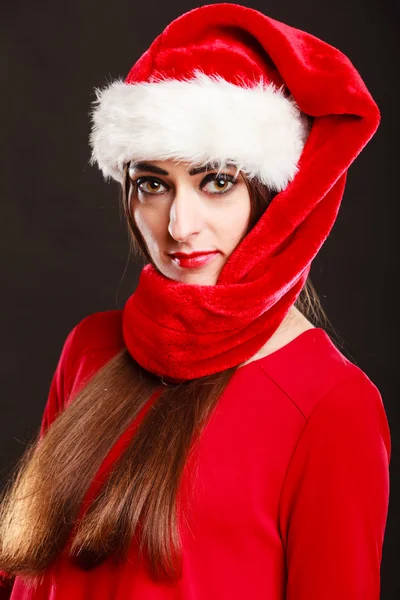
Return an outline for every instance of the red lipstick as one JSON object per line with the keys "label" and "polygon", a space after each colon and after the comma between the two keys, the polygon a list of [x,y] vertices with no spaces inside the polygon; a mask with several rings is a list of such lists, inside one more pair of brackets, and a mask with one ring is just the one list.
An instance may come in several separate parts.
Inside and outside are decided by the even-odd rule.
{"label": "red lipstick", "polygon": [[173,262],[179,266],[185,268],[193,268],[200,267],[211,262],[215,258],[219,251],[211,251],[207,252],[194,252],[189,254],[187,253],[178,252],[169,254]]}

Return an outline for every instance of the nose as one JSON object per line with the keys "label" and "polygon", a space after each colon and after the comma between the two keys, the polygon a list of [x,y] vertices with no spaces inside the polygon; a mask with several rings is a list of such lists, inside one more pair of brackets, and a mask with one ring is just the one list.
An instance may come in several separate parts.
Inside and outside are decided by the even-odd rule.
{"label": "nose", "polygon": [[203,218],[200,204],[200,200],[194,190],[189,186],[181,186],[176,189],[176,193],[170,209],[168,231],[173,238],[177,241],[185,241],[202,229],[203,225]]}

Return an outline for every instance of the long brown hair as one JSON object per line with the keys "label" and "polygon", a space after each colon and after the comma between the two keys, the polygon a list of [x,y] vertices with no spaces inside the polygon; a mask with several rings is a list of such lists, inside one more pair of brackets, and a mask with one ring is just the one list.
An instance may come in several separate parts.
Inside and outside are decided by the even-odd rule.
{"label": "long brown hair", "polygon": [[[18,575],[29,585],[35,586],[72,537],[71,556],[82,568],[91,569],[110,556],[123,561],[134,535],[140,540],[140,550],[146,552],[154,575],[180,576],[182,567],[180,549],[177,491],[190,449],[196,443],[218,400],[238,367],[180,384],[165,384],[161,379],[146,371],[123,349],[92,377],[54,421],[41,439],[37,436],[27,448],[4,492],[0,515],[0,568],[11,576]],[[109,451],[158,389],[159,395],[142,420],[131,442],[113,466],[107,481],[80,520],[78,515],[84,497],[94,476]],[[311,281],[308,279],[296,303],[298,309],[318,327],[329,323]],[[130,183],[126,167],[121,199],[134,250],[146,260],[152,260],[129,208]],[[251,197],[251,213],[248,231],[253,227],[273,199],[269,190],[258,182],[245,179]]]}

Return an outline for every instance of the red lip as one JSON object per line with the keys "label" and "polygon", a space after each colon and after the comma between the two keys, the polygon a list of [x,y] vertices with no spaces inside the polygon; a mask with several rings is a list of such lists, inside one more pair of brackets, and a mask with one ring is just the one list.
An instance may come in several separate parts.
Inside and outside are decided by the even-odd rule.
{"label": "red lip", "polygon": [[219,254],[219,251],[210,251],[208,252],[195,252],[190,254],[180,253],[171,253],[170,256],[173,262],[178,266],[184,268],[197,268],[209,263]]}
{"label": "red lip", "polygon": [[212,254],[218,251],[208,251],[206,252],[194,252],[189,254],[187,253],[180,252],[170,253],[170,257],[171,256],[179,258],[192,258],[209,254]]}

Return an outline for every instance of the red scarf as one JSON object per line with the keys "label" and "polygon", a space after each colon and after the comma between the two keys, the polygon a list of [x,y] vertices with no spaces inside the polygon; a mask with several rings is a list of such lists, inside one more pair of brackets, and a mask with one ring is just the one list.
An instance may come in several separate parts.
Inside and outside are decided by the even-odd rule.
{"label": "red scarf", "polygon": [[270,32],[260,32],[275,64],[301,110],[315,119],[298,165],[299,170],[293,181],[276,196],[257,224],[231,255],[222,270],[216,285],[206,286],[191,285],[168,279],[149,264],[143,270],[136,290],[126,303],[123,313],[123,335],[128,350],[138,363],[151,372],[170,380],[184,381],[218,372],[246,361],[262,347],[278,327],[297,298],[309,272],[312,261],[327,237],[335,221],[341,202],[348,168],[377,129],[380,117],[379,110],[351,62],[338,50],[305,33],[275,22]]}

